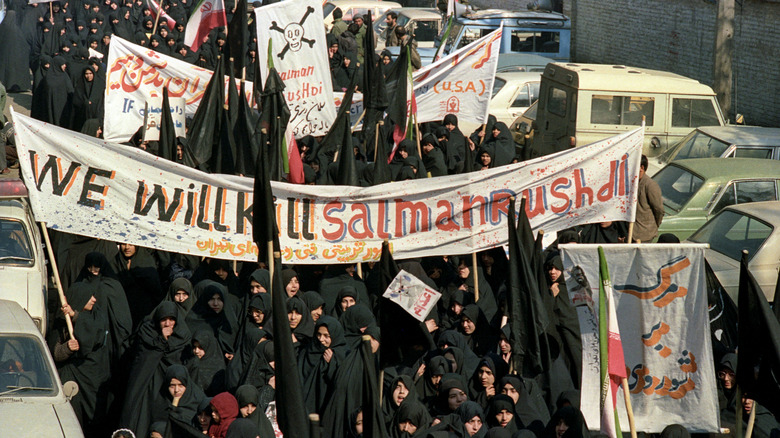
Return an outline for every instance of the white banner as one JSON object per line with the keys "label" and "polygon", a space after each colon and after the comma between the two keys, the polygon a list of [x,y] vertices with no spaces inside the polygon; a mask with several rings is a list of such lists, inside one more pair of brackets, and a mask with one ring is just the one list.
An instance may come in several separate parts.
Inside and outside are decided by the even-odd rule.
{"label": "white banner", "polygon": [[[643,131],[639,129],[586,147],[577,148],[531,161],[468,174],[392,183],[370,187],[322,186],[273,183],[283,263],[309,264],[378,261],[383,240],[390,240],[397,259],[446,254],[465,254],[507,243],[507,211],[510,195],[528,197],[527,212],[533,226],[552,232],[579,224],[603,221],[631,220],[634,216]],[[208,174],[158,158],[141,150],[97,139],[54,126],[14,113],[20,165],[36,218],[54,228],[73,233],[187,254],[239,260],[255,260],[257,249],[251,241],[251,213],[253,180],[231,175]]]}
{"label": "white banner", "polygon": [[[603,246],[613,288],[612,298],[615,304],[627,371],[630,397],[638,431],[659,434],[668,424],[680,424],[693,433],[719,432],[719,412],[709,326],[707,294],[704,270],[704,244],[615,244]],[[598,245],[560,245],[569,298],[577,308],[582,336],[583,358],[581,405],[587,423],[592,430],[599,430],[600,419],[599,404],[599,346],[597,317],[599,286],[599,268]],[[629,431],[622,388],[617,397],[622,431]]]}
{"label": "white banner", "polygon": [[[355,131],[362,129],[362,121],[360,118],[364,110],[363,97],[362,93],[354,92],[350,108],[350,121]],[[337,109],[342,105],[345,93],[341,92],[334,92],[334,102]]]}
{"label": "white banner", "polygon": [[254,9],[256,17],[257,34],[265,37],[258,44],[259,63],[264,85],[268,74],[268,47],[270,43],[273,64],[285,85],[284,95],[291,113],[289,125],[297,139],[307,135],[324,135],[335,121],[336,115],[327,51],[326,36],[322,20],[323,14],[322,3],[315,0],[289,0]]}
{"label": "white banner", "polygon": [[[186,101],[185,116],[192,116],[200,103],[213,72],[135,44],[114,36],[112,38],[108,56],[106,86],[104,124],[104,139],[115,142],[126,142],[142,126],[144,118],[144,103],[154,98],[161,99],[163,87],[168,87],[170,98],[183,97]],[[252,82],[246,82],[245,87],[246,99],[251,102],[253,87]],[[240,81],[236,80],[236,88],[240,89]],[[225,76],[225,87],[230,79]]]}
{"label": "white banner", "polygon": [[[162,119],[162,96],[154,98],[146,103],[144,121],[145,127],[143,140],[150,141],[158,141],[160,137],[160,130]],[[177,98],[169,98],[170,111],[174,125],[175,133],[176,137],[186,137],[185,118],[184,112],[186,105],[186,101],[182,96]]]}
{"label": "white banner", "polygon": [[491,98],[501,41],[502,27],[434,63],[416,72],[413,76],[415,94],[417,106],[417,122],[441,121],[448,114],[455,114],[460,120],[482,124],[487,120],[489,103]]}
{"label": "white banner", "polygon": [[412,316],[422,323],[441,297],[441,293],[429,287],[423,282],[413,275],[401,269],[400,271],[387,288],[382,296],[397,304]]}

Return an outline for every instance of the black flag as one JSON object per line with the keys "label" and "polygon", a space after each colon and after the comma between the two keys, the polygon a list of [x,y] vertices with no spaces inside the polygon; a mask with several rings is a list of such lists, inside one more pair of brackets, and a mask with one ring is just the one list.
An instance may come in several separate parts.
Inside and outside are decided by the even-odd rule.
{"label": "black flag", "polygon": [[174,161],[176,157],[176,136],[174,124],[171,113],[168,88],[164,86],[163,93],[162,108],[160,124],[160,132],[158,152],[158,156],[167,160]]}
{"label": "black flag", "polygon": [[193,118],[188,134],[189,145],[199,169],[205,171],[209,171],[208,164],[212,157],[213,147],[219,140],[219,128],[221,121],[225,99],[224,90],[224,57],[221,57],[204,93],[200,104]]}
{"label": "black flag", "polygon": [[249,35],[248,34],[248,23],[247,0],[238,0],[233,16],[228,26],[228,42],[229,55],[233,60],[234,73],[236,77],[243,77],[242,70],[246,67],[245,62],[247,52]]}
{"label": "black flag", "polygon": [[780,326],[766,298],[748,269],[748,258],[747,251],[743,251],[740,266],[739,295],[738,299],[739,325],[738,369],[736,371],[737,384],[742,388],[744,394],[769,410],[775,417],[780,418],[780,371]]}

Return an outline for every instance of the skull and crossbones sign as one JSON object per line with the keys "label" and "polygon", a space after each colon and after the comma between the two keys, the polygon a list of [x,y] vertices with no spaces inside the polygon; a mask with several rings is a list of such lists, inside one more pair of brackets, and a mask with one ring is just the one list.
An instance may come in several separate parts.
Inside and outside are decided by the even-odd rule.
{"label": "skull and crossbones sign", "polygon": [[272,25],[268,28],[282,33],[287,43],[280,53],[276,55],[282,60],[289,49],[295,52],[299,51],[302,47],[304,43],[308,44],[311,49],[316,41],[316,40],[306,38],[303,25],[309,15],[315,11],[314,7],[309,6],[303,16],[298,23],[290,23],[283,28],[279,27],[276,21],[272,21]]}

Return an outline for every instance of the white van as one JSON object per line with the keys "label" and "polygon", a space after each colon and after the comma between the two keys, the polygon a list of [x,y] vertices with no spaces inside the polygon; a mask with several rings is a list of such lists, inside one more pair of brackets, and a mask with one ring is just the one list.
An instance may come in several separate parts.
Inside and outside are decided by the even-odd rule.
{"label": "white van", "polygon": [[697,127],[711,125],[722,126],[726,123],[714,92],[710,87],[690,78],[667,72],[616,65],[552,63],[547,65],[541,79],[537,118],[530,157],[544,155],[577,146],[585,145],[634,129],[645,121],[645,136],[644,153],[649,156],[657,156],[675,144]]}
{"label": "white van", "polygon": [[[62,386],[52,358],[38,329],[26,312],[18,303],[0,299],[0,407],[0,435],[10,437],[48,437],[83,438],[83,433],[66,393]],[[65,386],[75,385],[72,381]],[[70,396],[76,395],[73,391]]]}

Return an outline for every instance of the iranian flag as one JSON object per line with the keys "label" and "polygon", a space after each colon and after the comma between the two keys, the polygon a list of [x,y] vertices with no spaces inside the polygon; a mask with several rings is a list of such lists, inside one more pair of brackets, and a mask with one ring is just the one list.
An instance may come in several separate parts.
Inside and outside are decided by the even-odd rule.
{"label": "iranian flag", "polygon": [[225,8],[223,0],[200,0],[189,19],[187,25],[185,32],[184,44],[189,47],[194,52],[198,50],[204,39],[214,27],[227,26],[227,21],[225,13]]}
{"label": "iranian flag", "polygon": [[[152,13],[152,17],[157,21],[157,15],[160,8],[159,3],[155,0],[147,0],[147,5]],[[176,21],[171,17],[163,10],[162,13],[161,18],[165,20],[167,24],[169,30],[173,30],[176,25]]]}
{"label": "iranian flag", "polygon": [[603,247],[599,247],[599,308],[598,312],[599,332],[599,344],[601,387],[600,398],[601,420],[601,433],[611,438],[616,438],[622,435],[619,423],[616,405],[617,392],[622,380],[627,377],[624,355],[613,299],[613,291]]}

